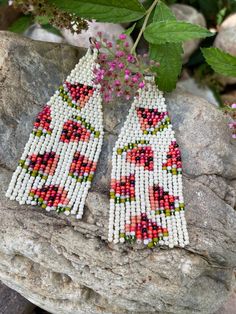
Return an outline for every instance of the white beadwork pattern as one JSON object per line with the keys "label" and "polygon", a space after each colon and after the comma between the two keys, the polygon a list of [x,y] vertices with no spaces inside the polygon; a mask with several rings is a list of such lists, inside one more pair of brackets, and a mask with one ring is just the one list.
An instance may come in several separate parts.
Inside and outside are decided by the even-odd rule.
{"label": "white beadwork pattern", "polygon": [[110,207],[108,240],[115,243],[126,241],[130,243],[134,242],[143,243],[149,247],[156,245],[166,245],[172,248],[176,246],[183,247],[189,243],[188,232],[186,226],[184,203],[182,188],[182,167],[180,151],[175,138],[163,95],[152,82],[148,82],[144,89],[139,90],[139,96],[135,97],[126,120],[113,150],[110,197]]}
{"label": "white beadwork pattern", "polygon": [[95,171],[102,145],[103,133],[103,122],[100,90],[100,86],[94,84],[93,80],[94,74],[92,74],[96,65],[97,51],[88,50],[86,54],[79,62],[71,72],[64,83],[55,93],[44,107],[37,117],[34,124],[34,128],[25,147],[18,166],[12,177],[6,196],[12,200],[16,200],[21,204],[40,205],[48,211],[55,210],[58,212],[64,212],[66,215],[73,214],[78,218],[82,217],[85,200]]}

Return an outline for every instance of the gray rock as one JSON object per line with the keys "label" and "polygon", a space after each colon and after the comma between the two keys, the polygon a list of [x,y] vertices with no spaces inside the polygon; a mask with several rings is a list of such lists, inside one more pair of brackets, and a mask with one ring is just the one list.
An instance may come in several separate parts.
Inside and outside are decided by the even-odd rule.
{"label": "gray rock", "polygon": [[[236,14],[233,14],[228,17],[225,20],[222,24],[216,37],[214,42],[214,46],[234,56],[236,56]],[[235,84],[236,82],[236,77],[230,77],[220,76],[220,82],[225,85],[228,84]]]}
{"label": "gray rock", "polygon": [[[103,36],[104,37],[108,40],[114,44],[115,44],[117,39],[119,35],[125,31],[125,29],[122,25],[118,24],[110,23],[103,23],[92,20],[93,21],[88,21],[88,30],[84,30],[79,34],[72,34],[70,30],[64,29],[61,30],[61,31],[66,42],[74,46],[87,48],[90,46],[89,37],[93,37],[97,38],[97,34],[98,32],[102,32]],[[127,35],[127,40],[129,43],[131,47],[133,43],[133,42],[131,37]]]}
{"label": "gray rock", "polygon": [[9,289],[8,287],[4,285],[0,282],[0,293],[1,297],[0,302],[0,313],[3,314],[31,314],[33,309],[37,306],[34,305],[24,298],[19,294],[13,290]]}
{"label": "gray rock", "polygon": [[179,87],[185,91],[190,93],[196,96],[202,97],[203,98],[209,102],[217,106],[219,105],[217,100],[212,91],[209,87],[205,86],[200,86],[196,81],[194,78],[188,77],[187,79],[183,79],[177,82],[177,87]]}
{"label": "gray rock", "polygon": [[51,42],[60,43],[65,42],[64,38],[61,36],[48,31],[42,28],[40,24],[34,24],[30,26],[24,33],[25,36],[35,40],[38,40],[47,42]]}
{"label": "gray rock", "polygon": [[108,197],[111,151],[120,129],[125,119],[129,104],[125,103],[104,105],[105,131],[103,150],[92,189],[87,198],[85,214],[81,221],[52,213],[47,213],[37,207],[21,206],[5,199],[4,192],[32,127],[32,122],[36,113],[56,87],[73,67],[83,52],[67,46],[36,42],[11,34],[2,32],[0,36],[1,84],[1,132],[0,151],[1,155],[0,202],[0,253],[1,257],[0,270],[0,277],[3,282],[20,293],[34,303],[52,313],[63,314],[95,314],[168,313],[183,314],[198,313],[207,314],[216,312],[230,295],[234,285],[233,272],[236,262],[236,213],[232,206],[235,201],[229,182],[236,179],[236,147],[231,140],[225,117],[219,110],[201,98],[185,93],[179,90],[167,96],[170,113],[183,156],[184,178],[184,193],[187,205],[186,214],[190,239],[190,245],[183,249],[177,248],[171,250],[158,247],[152,250],[122,245],[112,245],[107,243]]}
{"label": "gray rock", "polygon": [[[206,27],[206,22],[204,16],[194,8],[191,6],[186,5],[182,4],[175,4],[171,6],[171,9],[175,15],[178,20],[182,20],[191,23]],[[184,53],[183,58],[185,64],[188,60],[191,54],[196,50],[199,45],[200,41],[201,40],[198,39],[194,40],[186,41],[183,45]]]}

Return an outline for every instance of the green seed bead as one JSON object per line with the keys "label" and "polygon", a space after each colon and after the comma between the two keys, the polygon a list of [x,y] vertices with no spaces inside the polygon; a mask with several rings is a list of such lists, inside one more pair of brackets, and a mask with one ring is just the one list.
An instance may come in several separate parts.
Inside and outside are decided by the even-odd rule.
{"label": "green seed bead", "polygon": [[136,237],[134,236],[130,236],[130,242],[131,244],[135,243],[136,239]]}
{"label": "green seed bead", "polygon": [[39,137],[41,136],[42,132],[42,130],[39,130],[36,132],[36,136]]}
{"label": "green seed bead", "polygon": [[121,155],[123,150],[120,148],[117,149],[117,154],[120,155]]}
{"label": "green seed bead", "polygon": [[170,210],[167,211],[167,209],[165,213],[166,216],[170,216]]}
{"label": "green seed bead", "polygon": [[121,238],[125,238],[125,234],[124,233],[120,233],[119,236]]}
{"label": "green seed bead", "polygon": [[42,204],[41,206],[44,210],[47,206],[46,204]]}
{"label": "green seed bead", "polygon": [[96,131],[95,134],[95,138],[98,138],[100,136],[100,132],[98,131]]}
{"label": "green seed bead", "polygon": [[128,243],[130,240],[130,236],[129,235],[125,235],[125,239]]}
{"label": "green seed bead", "polygon": [[152,241],[150,242],[149,242],[147,246],[148,248],[152,248],[154,245],[153,241]]}
{"label": "green seed bead", "polygon": [[94,174],[93,176],[93,174],[89,174],[88,179],[88,180],[90,183],[93,179]]}

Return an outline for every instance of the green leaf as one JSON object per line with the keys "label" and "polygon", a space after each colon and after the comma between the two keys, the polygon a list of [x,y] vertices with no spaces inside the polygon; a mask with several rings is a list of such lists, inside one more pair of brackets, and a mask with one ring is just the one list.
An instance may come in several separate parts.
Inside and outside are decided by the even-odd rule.
{"label": "green leaf", "polygon": [[118,0],[120,1],[114,0],[72,0],[68,1],[62,0],[48,0],[49,3],[54,4],[59,8],[70,13],[76,14],[83,18],[94,19],[98,21],[107,22],[118,23],[129,22],[137,20],[143,17],[145,13],[145,9],[138,0]]}
{"label": "green leaf", "polygon": [[[154,70],[157,74],[156,82],[160,90],[166,91],[167,92],[172,90],[176,87],[176,83],[182,67],[182,59],[181,54],[183,53],[182,44],[180,43],[174,43],[172,44],[168,43],[158,45],[150,44],[150,59],[160,62],[160,66],[155,68]],[[176,19],[174,15],[167,5],[160,1],[156,7],[154,12],[153,21],[168,21],[170,20],[175,21]]]}
{"label": "green leaf", "polygon": [[123,34],[130,35],[132,33],[136,26],[136,24],[135,22],[132,26],[124,31]]}
{"label": "green leaf", "polygon": [[172,20],[176,20],[176,18],[172,11],[171,11],[167,5],[162,2],[159,2],[156,7],[154,12],[153,21],[154,22]]}
{"label": "green leaf", "polygon": [[144,36],[147,41],[153,44],[161,44],[170,42],[177,43],[195,38],[201,38],[206,37],[214,35],[206,29],[200,26],[193,24],[181,21],[169,20],[171,21],[164,21],[151,23],[144,31]]}
{"label": "green leaf", "polygon": [[45,15],[46,16],[36,16],[35,18],[35,22],[41,24],[41,25],[48,24],[49,24],[50,17]]}
{"label": "green leaf", "polygon": [[61,30],[59,30],[50,24],[45,24],[41,25],[43,29],[47,30],[49,32],[59,36],[62,36],[61,32],[59,31]]}
{"label": "green leaf", "polygon": [[214,71],[225,76],[236,77],[236,57],[229,54],[217,48],[212,47],[210,48],[202,48],[201,50],[207,63],[211,66]]}
{"label": "green leaf", "polygon": [[30,15],[25,15],[20,17],[7,29],[10,31],[17,33],[23,33],[32,23],[32,16]]}
{"label": "green leaf", "polygon": [[165,43],[167,44],[155,45],[150,44],[150,59],[158,61],[160,64],[160,66],[155,68],[155,71],[157,74],[156,82],[160,90],[168,92],[175,89],[177,80],[182,68],[182,59],[181,54],[183,53],[182,44],[180,43],[173,43],[175,44]]}
{"label": "green leaf", "polygon": [[0,6],[7,5],[8,5],[8,0],[0,0]]}
{"label": "green leaf", "polygon": [[222,23],[227,11],[227,8],[225,7],[221,9],[217,14],[216,19],[217,21],[217,25],[220,25]]}

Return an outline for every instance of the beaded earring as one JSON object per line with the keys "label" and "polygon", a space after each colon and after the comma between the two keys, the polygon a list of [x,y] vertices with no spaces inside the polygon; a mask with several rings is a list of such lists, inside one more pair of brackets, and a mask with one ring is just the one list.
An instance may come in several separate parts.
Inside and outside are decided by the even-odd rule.
{"label": "beaded earring", "polygon": [[12,200],[16,200],[21,204],[41,205],[45,209],[49,211],[53,210],[59,212],[63,212],[67,215],[74,214],[78,219],[82,217],[85,200],[94,174],[101,149],[103,136],[103,122],[101,102],[102,101],[99,88],[93,81],[94,75],[94,67],[96,67],[97,51],[89,49],[84,57],[79,62],[71,72],[63,84],[54,94],[38,115],[35,121],[33,130],[25,147],[18,166],[13,175],[6,196]]}
{"label": "beaded earring", "polygon": [[162,92],[158,90],[153,81],[154,77],[146,77],[147,82],[144,89],[140,89],[131,106],[129,113],[113,150],[110,197],[110,206],[108,240],[115,243],[134,242],[143,243],[149,247],[156,245],[166,245],[172,248],[176,246],[183,247],[189,243],[188,232],[186,226],[184,203],[182,191],[182,167],[180,150],[176,141]]}

